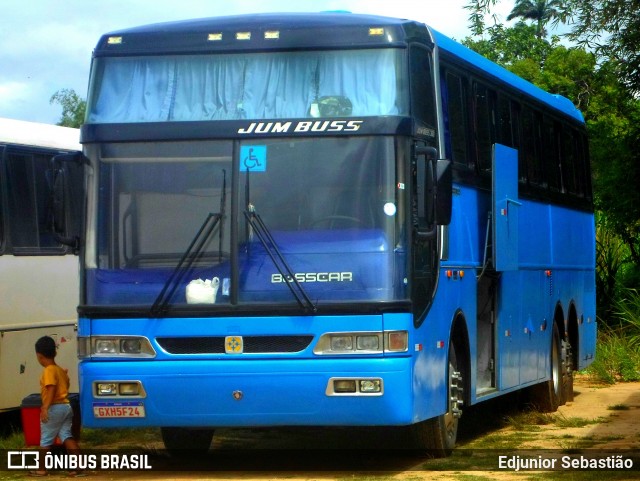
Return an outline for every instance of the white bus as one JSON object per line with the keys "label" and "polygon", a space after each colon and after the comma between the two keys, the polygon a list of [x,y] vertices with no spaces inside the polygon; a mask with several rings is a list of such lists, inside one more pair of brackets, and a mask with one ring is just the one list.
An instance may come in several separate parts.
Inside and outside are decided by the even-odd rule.
{"label": "white bus", "polygon": [[[79,168],[70,167],[68,161],[54,169],[51,158],[59,154],[73,154],[80,150],[78,129],[0,118],[0,411],[18,408],[26,395],[38,392],[41,368],[36,359],[34,345],[39,336],[48,335],[54,338],[58,346],[57,362],[69,371],[73,390],[77,390],[77,314],[79,275],[77,251],[82,214],[81,208],[82,182]],[[68,201],[61,196],[73,198]]]}

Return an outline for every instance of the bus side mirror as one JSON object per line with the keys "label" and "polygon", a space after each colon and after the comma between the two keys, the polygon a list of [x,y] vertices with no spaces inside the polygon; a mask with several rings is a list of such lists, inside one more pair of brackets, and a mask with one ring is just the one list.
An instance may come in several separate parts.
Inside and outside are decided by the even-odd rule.
{"label": "bus side mirror", "polygon": [[452,172],[451,161],[444,159],[438,159],[438,153],[434,147],[418,146],[415,149],[417,172],[417,208],[416,231],[419,238],[425,239],[433,237],[436,232],[436,227],[440,225],[448,225],[451,219],[452,203]]}
{"label": "bus side mirror", "polygon": [[55,156],[51,159],[51,166],[50,170],[52,182],[51,197],[52,212],[51,219],[51,229],[54,237],[59,243],[73,248],[74,253],[78,253],[80,246],[80,241],[83,223],[82,222],[83,217],[82,213],[84,193],[84,165],[88,162],[81,152],[70,154],[62,154]]}

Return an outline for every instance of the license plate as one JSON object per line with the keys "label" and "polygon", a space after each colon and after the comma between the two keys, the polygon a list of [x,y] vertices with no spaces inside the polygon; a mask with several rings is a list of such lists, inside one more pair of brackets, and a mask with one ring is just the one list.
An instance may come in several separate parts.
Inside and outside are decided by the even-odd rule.
{"label": "license plate", "polygon": [[95,418],[138,418],[145,417],[144,403],[141,401],[133,401],[131,402],[105,402],[93,403],[93,412]]}

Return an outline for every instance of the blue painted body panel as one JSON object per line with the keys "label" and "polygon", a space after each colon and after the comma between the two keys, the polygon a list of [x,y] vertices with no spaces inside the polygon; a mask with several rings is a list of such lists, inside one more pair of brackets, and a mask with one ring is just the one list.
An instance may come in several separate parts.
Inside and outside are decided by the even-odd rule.
{"label": "blue painted body panel", "polygon": [[[229,426],[310,425],[404,425],[439,414],[445,404],[420,402],[426,393],[431,397],[444,389],[443,375],[446,349],[437,346],[437,334],[443,324],[411,333],[409,353],[362,356],[319,356],[312,352],[313,345],[299,353],[283,354],[195,355],[171,355],[162,350],[155,341],[156,337],[177,336],[305,334],[317,337],[324,332],[406,330],[413,324],[409,313],[353,316],[206,318],[198,319],[80,319],[79,335],[143,335],[151,340],[158,357],[152,360],[124,361],[116,359],[80,363],[80,390],[85,394],[82,398],[83,424],[89,427],[145,426]],[[144,402],[146,417],[126,419],[96,419],[93,415],[93,403],[115,400],[91,395],[93,382],[109,380],[141,381],[146,391]],[[327,396],[325,392],[330,378],[335,377],[380,377],[385,385],[382,396]],[[244,395],[240,402],[233,398],[233,391],[242,391]],[[424,347],[415,355],[416,344]]]}
{"label": "blue painted body panel", "polygon": [[[484,242],[486,234],[487,216],[491,209],[491,193],[464,185],[455,185],[452,222],[449,227],[449,258],[441,264],[443,269],[460,268],[469,270],[462,280],[454,280],[441,276],[438,292],[430,316],[438,311],[453,312],[458,306],[466,317],[470,342],[472,402],[490,398],[495,395],[549,379],[549,351],[551,340],[551,330],[556,306],[561,306],[566,318],[570,305],[575,306],[579,322],[578,328],[579,340],[578,369],[582,369],[592,362],[595,355],[596,325],[595,318],[595,228],[593,214],[520,198],[518,244],[518,270],[501,273],[499,284],[500,293],[497,302],[496,350],[497,392],[481,398],[475,396],[476,377],[475,326],[473,319],[477,318],[475,274],[482,264]],[[437,302],[446,296],[442,306]]]}

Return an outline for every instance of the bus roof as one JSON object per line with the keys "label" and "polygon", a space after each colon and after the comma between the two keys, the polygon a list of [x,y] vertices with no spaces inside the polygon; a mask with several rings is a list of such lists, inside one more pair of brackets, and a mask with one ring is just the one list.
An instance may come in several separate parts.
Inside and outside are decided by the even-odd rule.
{"label": "bus roof", "polygon": [[524,94],[583,124],[584,120],[578,109],[566,98],[548,93],[424,24],[413,20],[345,12],[323,12],[319,13],[276,13],[224,16],[147,25],[113,32],[103,35],[94,51],[94,57],[167,53],[197,53],[229,51],[261,51],[265,49],[291,49],[405,47],[411,42],[419,42],[430,45],[436,44],[439,48],[498,82]]}
{"label": "bus roof", "polygon": [[82,150],[79,140],[80,133],[79,129],[59,126],[55,125],[0,118],[0,143],[58,149],[68,151],[78,151]]}
{"label": "bus roof", "polygon": [[[322,12],[318,13],[271,13],[224,16],[147,25],[108,33],[102,36],[94,51],[94,56],[125,55],[164,53],[206,53],[236,51],[260,51],[266,49],[292,50],[296,49],[347,48],[360,48],[386,46],[404,47],[409,40],[426,41],[429,37],[426,26],[414,21],[387,17],[339,12]],[[370,28],[384,28],[385,32],[371,33]]]}
{"label": "bus roof", "polygon": [[581,113],[569,99],[560,95],[552,94],[538,87],[486,58],[481,55],[435,30],[430,28],[435,41],[439,48],[452,56],[482,72],[492,77],[496,81],[508,85],[513,89],[523,93],[540,101],[574,119],[581,123],[584,123],[584,119]]}

